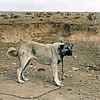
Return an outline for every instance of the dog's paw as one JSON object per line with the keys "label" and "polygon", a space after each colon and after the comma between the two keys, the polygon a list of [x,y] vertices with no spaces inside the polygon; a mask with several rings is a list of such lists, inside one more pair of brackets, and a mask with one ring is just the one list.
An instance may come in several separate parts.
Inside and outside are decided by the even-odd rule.
{"label": "dog's paw", "polygon": [[29,81],[29,79],[27,78],[22,79],[25,81]]}
{"label": "dog's paw", "polygon": [[60,81],[56,83],[58,85],[56,86],[62,87],[63,85],[64,84]]}
{"label": "dog's paw", "polygon": [[24,83],[24,81],[22,80],[17,81],[20,83]]}

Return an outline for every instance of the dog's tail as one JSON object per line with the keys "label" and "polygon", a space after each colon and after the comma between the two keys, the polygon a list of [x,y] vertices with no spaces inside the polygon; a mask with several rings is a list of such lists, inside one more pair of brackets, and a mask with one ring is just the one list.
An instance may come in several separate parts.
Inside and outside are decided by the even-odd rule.
{"label": "dog's tail", "polygon": [[16,48],[12,47],[10,47],[7,52],[7,55],[10,56],[17,57],[18,56],[18,52]]}

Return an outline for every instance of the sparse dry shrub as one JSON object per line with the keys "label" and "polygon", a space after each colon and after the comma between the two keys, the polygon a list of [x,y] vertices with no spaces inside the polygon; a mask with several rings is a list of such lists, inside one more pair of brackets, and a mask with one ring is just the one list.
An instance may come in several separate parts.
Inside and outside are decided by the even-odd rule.
{"label": "sparse dry shrub", "polygon": [[92,21],[94,17],[93,18],[94,14],[95,13],[89,13],[87,17],[88,19],[88,20]]}
{"label": "sparse dry shrub", "polygon": [[43,17],[42,19],[41,17],[40,21],[44,21]]}
{"label": "sparse dry shrub", "polygon": [[44,12],[41,12],[38,14],[43,15],[44,15]]}
{"label": "sparse dry shrub", "polygon": [[8,19],[9,18],[8,15],[3,15],[5,14],[1,15],[0,16],[4,18],[2,19]]}
{"label": "sparse dry shrub", "polygon": [[9,20],[9,24],[14,24],[15,23],[14,20]]}
{"label": "sparse dry shrub", "polygon": [[52,15],[54,14],[51,12],[46,13],[51,16]]}
{"label": "sparse dry shrub", "polygon": [[34,16],[33,16],[30,18],[34,19]]}
{"label": "sparse dry shrub", "polygon": [[66,16],[64,16],[64,18],[69,18]]}
{"label": "sparse dry shrub", "polygon": [[71,13],[67,13],[67,16],[71,16]]}
{"label": "sparse dry shrub", "polygon": [[3,14],[1,15],[0,16],[1,17],[8,16],[4,14]]}
{"label": "sparse dry shrub", "polygon": [[21,16],[16,15],[12,12],[10,12],[10,18],[19,18]]}
{"label": "sparse dry shrub", "polygon": [[3,19],[9,19],[9,17],[8,16],[4,16]]}
{"label": "sparse dry shrub", "polygon": [[79,16],[75,16],[74,19],[79,19],[81,17]]}
{"label": "sparse dry shrub", "polygon": [[24,13],[27,15],[33,15],[31,14],[33,13],[29,12]]}
{"label": "sparse dry shrub", "polygon": [[61,12],[59,11],[55,12],[58,14]]}
{"label": "sparse dry shrub", "polygon": [[41,13],[37,13],[36,16],[39,17],[43,17],[44,16],[43,12],[39,12]]}

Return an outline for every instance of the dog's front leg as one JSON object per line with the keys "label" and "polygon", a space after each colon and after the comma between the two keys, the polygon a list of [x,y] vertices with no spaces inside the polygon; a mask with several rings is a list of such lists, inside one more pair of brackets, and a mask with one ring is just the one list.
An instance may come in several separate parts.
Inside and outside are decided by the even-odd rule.
{"label": "dog's front leg", "polygon": [[51,66],[52,68],[54,81],[57,85],[61,87],[62,86],[63,86],[62,82],[60,80],[59,82],[58,75],[58,69],[57,64],[52,64]]}

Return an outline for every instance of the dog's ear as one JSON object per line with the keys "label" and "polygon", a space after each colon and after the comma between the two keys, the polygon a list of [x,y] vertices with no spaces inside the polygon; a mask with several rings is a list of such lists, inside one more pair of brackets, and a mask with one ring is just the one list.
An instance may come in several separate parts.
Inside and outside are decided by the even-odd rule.
{"label": "dog's ear", "polygon": [[64,48],[64,44],[62,44],[58,46],[58,49],[63,49]]}
{"label": "dog's ear", "polygon": [[64,44],[61,44],[60,47],[60,49],[63,49],[64,48]]}

